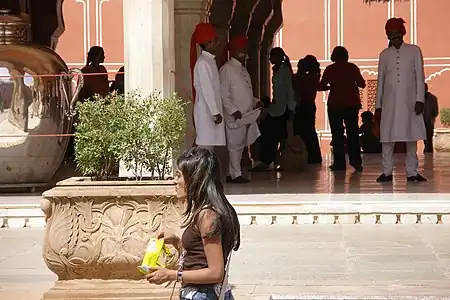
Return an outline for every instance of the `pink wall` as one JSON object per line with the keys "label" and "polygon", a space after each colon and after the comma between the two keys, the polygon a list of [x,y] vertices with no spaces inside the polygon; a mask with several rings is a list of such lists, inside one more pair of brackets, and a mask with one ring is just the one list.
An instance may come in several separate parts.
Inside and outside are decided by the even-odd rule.
{"label": "pink wall", "polygon": [[[97,45],[104,47],[106,56],[105,65],[108,71],[115,72],[123,65],[124,58],[123,35],[123,17],[122,8],[123,0],[65,0],[63,6],[63,11],[65,22],[66,31],[61,37],[58,46],[56,50],[71,67],[82,67],[85,63],[87,53],[90,47]],[[115,76],[111,73],[110,78]]]}
{"label": "pink wall", "polygon": [[[402,17],[407,23],[407,32],[406,40],[415,42],[422,48],[425,59],[425,69],[430,90],[438,96],[441,107],[450,107],[450,91],[447,87],[450,79],[450,32],[448,28],[448,13],[450,6],[450,0],[413,0],[397,3],[375,3],[369,6],[361,0],[283,0],[284,26],[280,34],[281,45],[288,54],[295,65],[300,58],[309,53],[316,55],[324,68],[329,62],[329,55],[335,45],[343,45],[349,50],[351,58],[359,65],[365,78],[369,80],[376,79],[378,53],[387,45],[384,30],[385,21],[391,16]],[[105,48],[107,69],[113,73],[123,65],[123,31],[122,0],[64,0],[64,12],[66,31],[61,38],[57,50],[71,67],[83,67],[88,49],[97,44]],[[317,124],[318,129],[326,129],[326,121],[324,97],[321,93],[317,100],[318,107]],[[367,89],[363,94],[366,108],[368,96]],[[136,39],[143,33],[136,33]]]}
{"label": "pink wall", "polygon": [[[450,107],[450,90],[448,86],[450,77],[450,34],[448,27],[448,12],[450,8],[450,0],[410,0],[406,2],[365,4],[360,0],[283,0],[284,25],[281,31],[281,45],[296,66],[298,59],[308,54],[313,54],[320,60],[323,68],[329,63],[329,54],[336,45],[342,45],[347,48],[353,61],[359,65],[365,78],[369,80],[376,80],[377,62],[379,54],[387,45],[384,29],[384,25],[389,16],[402,17],[406,22],[408,32],[405,38],[406,42],[413,42],[421,46],[425,60],[425,70],[428,83],[431,91],[438,96],[440,107]],[[321,93],[316,100],[318,105],[317,128],[326,129],[326,121],[324,97]],[[363,94],[366,108],[367,106],[368,94],[366,89]]]}

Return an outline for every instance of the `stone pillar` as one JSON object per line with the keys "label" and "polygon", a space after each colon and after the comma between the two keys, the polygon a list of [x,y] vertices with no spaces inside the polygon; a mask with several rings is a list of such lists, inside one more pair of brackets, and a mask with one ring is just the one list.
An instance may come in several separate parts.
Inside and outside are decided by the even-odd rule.
{"label": "stone pillar", "polygon": [[247,1],[237,1],[234,11],[233,17],[230,23],[229,37],[233,37],[240,34],[247,34],[249,27],[253,11],[259,1],[260,0],[249,0]]}
{"label": "stone pillar", "polygon": [[269,54],[272,47],[273,43],[271,39],[265,39],[261,42],[260,57],[260,79],[259,86],[261,98],[266,96],[271,97],[271,68],[269,60]]}
{"label": "stone pillar", "polygon": [[228,42],[228,38],[229,26],[232,16],[233,12],[233,1],[225,0],[214,0],[211,6],[210,12],[210,23],[214,25],[218,34],[219,38],[219,46],[217,50],[216,56],[216,60],[219,65],[223,58],[224,50]]}
{"label": "stone pillar", "polygon": [[[124,44],[125,90],[128,93],[134,91],[139,91],[142,96],[147,96],[154,92],[161,92],[163,97],[170,97],[175,91],[174,73],[175,65],[174,60],[175,56],[174,43],[174,0],[134,0],[130,1],[123,1]],[[132,175],[132,171],[127,170],[123,163],[120,163],[119,172],[119,176],[128,176]]]}
{"label": "stone pillar", "polygon": [[270,89],[271,82],[270,77],[271,73],[270,69],[269,56],[270,50],[273,45],[273,39],[276,33],[281,26],[283,21],[282,14],[282,8],[280,0],[273,0],[273,10],[269,21],[264,25],[263,36],[260,51],[260,89],[261,97],[266,96],[270,96],[271,87]]}
{"label": "stone pillar", "polygon": [[175,68],[174,33],[174,0],[134,0],[123,2],[124,31],[125,75],[125,88],[127,92],[139,89],[143,95],[148,95],[155,91],[161,92],[164,97],[170,96],[175,90],[175,85],[173,72]]}
{"label": "stone pillar", "polygon": [[262,33],[264,25],[269,17],[272,11],[272,5],[271,0],[259,0],[254,7],[253,14],[248,33],[249,44],[248,49],[249,58],[247,62],[247,68],[251,77],[254,91],[254,96],[258,98],[260,97],[259,85],[260,79],[260,45],[262,38]]}
{"label": "stone pillar", "polygon": [[187,133],[185,137],[184,149],[187,149],[191,147],[195,138],[195,131],[193,121],[192,88],[190,65],[190,45],[191,37],[196,25],[201,22],[205,22],[207,19],[210,1],[206,0],[175,0],[175,12],[174,29],[175,35],[175,80],[176,78],[175,90],[186,102],[185,110],[187,119]]}
{"label": "stone pillar", "polygon": [[[247,69],[251,77],[254,95],[255,97],[260,98],[260,50],[263,31],[264,26],[271,14],[272,10],[272,5],[271,0],[256,0],[253,7],[248,30],[248,37],[249,41],[248,52],[249,58],[247,62]],[[250,155],[252,160],[259,161],[261,157],[260,152],[261,152],[260,139],[258,139],[250,148]]]}

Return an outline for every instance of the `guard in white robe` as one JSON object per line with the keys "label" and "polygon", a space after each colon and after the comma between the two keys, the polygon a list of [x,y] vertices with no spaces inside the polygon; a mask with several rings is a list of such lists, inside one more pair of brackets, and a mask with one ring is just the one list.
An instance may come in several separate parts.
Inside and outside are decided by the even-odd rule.
{"label": "guard in white robe", "polygon": [[254,143],[260,134],[256,121],[261,111],[259,100],[253,97],[253,91],[250,76],[244,65],[246,59],[248,42],[246,36],[238,36],[231,40],[227,47],[231,54],[230,60],[224,64],[220,71],[221,93],[224,108],[225,120],[225,126],[229,156],[229,175],[226,181],[234,183],[245,183],[250,181],[242,176],[241,163],[244,148]]}
{"label": "guard in white robe", "polygon": [[[214,27],[210,24],[206,23],[199,23],[196,27],[191,40],[191,68],[193,83],[193,92],[194,106],[193,110],[194,118],[194,124],[196,131],[196,145],[213,150],[214,146],[226,146],[225,126],[223,120],[223,106],[220,91],[220,82],[218,68],[216,62],[214,53],[217,46],[217,34]],[[200,55],[197,59],[196,45],[198,44],[203,48]]]}
{"label": "guard in white robe", "polygon": [[403,43],[403,37],[406,33],[403,19],[393,18],[387,21],[385,30],[391,45],[380,54],[378,70],[378,82],[376,102],[376,117],[380,118],[380,140],[382,144],[382,157],[383,173],[376,181],[385,182],[394,180],[392,176],[394,164],[394,150],[395,142],[406,142],[407,148],[406,167],[407,181],[426,181],[426,179],[418,173],[417,141],[426,139],[426,134],[423,116],[425,88],[423,58],[419,46]]}

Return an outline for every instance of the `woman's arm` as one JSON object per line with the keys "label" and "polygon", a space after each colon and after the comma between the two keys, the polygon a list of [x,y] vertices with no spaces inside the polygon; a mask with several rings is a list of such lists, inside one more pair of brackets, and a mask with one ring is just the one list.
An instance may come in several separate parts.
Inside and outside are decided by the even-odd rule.
{"label": "woman's arm", "polygon": [[[182,271],[182,283],[193,284],[213,284],[220,283],[223,281],[225,270],[222,245],[220,235],[216,235],[211,237],[205,238],[212,230],[216,221],[217,217],[216,213],[211,210],[204,210],[200,215],[197,226],[202,237],[204,249],[207,261],[208,267],[203,269]],[[157,270],[145,276],[150,283],[161,284],[168,281],[178,281],[178,271],[164,268],[158,268]]]}
{"label": "woman's arm", "polygon": [[325,70],[321,80],[320,81],[318,85],[318,91],[326,91],[330,89],[329,84],[330,84],[329,79],[329,71],[328,66]]}
{"label": "woman's arm", "polygon": [[365,80],[362,75],[358,66],[354,65],[355,67],[355,77],[356,75],[355,81],[357,86],[362,89],[366,87],[366,83]]}
{"label": "woman's arm", "polygon": [[207,238],[206,239],[207,234],[211,232],[218,217],[214,211],[210,210],[204,210],[199,217],[198,228],[202,237],[204,249],[207,260],[208,267],[197,270],[190,270],[182,272],[182,279],[183,283],[200,284],[213,284],[222,282],[224,277],[225,268],[223,254],[222,243],[220,234]]}

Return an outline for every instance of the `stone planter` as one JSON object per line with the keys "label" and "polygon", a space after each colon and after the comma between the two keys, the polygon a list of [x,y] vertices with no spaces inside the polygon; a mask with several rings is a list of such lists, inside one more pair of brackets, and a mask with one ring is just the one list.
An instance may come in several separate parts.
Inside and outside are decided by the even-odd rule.
{"label": "stone planter", "polygon": [[[85,178],[72,178],[61,182],[54,188],[44,193],[41,205],[46,217],[46,228],[43,252],[43,257],[49,269],[59,276],[55,286],[44,295],[43,299],[169,299],[174,285],[154,286],[147,283],[136,268],[142,261],[148,240],[162,229],[180,234],[184,204],[175,197],[175,187],[173,183],[164,181],[142,182],[93,182]],[[180,254],[172,247],[172,256],[168,257],[166,264],[168,268],[176,268]]]}
{"label": "stone planter", "polygon": [[437,152],[450,152],[450,128],[439,128],[441,129],[436,129],[435,132],[436,135],[434,139],[434,150]]}

